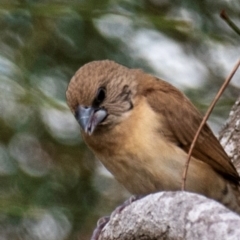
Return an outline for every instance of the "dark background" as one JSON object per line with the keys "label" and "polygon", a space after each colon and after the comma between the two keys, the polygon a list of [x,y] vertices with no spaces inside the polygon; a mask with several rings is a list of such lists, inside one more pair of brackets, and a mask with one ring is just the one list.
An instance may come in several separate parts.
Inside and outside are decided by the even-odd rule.
{"label": "dark background", "polygon": [[[224,80],[238,59],[240,51],[240,38],[219,16],[220,10],[225,9],[229,16],[240,26],[240,1],[185,0],[181,1],[155,0],[74,0],[63,1],[25,0],[0,0],[0,238],[5,240],[62,240],[89,239],[98,218],[109,213],[129,196],[113,179],[109,173],[97,162],[81,140],[77,123],[66,105],[65,92],[70,79],[78,68],[89,61],[101,59],[111,59],[129,67],[141,68],[167,80],[185,92],[198,108],[204,113]],[[226,120],[232,104],[240,92],[240,75],[238,72],[220,100],[211,116],[210,123],[216,133]]]}

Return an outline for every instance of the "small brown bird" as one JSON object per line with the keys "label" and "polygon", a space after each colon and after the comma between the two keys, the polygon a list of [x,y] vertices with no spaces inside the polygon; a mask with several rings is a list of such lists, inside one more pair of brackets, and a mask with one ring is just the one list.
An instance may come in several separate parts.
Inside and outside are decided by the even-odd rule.
{"label": "small brown bird", "polygon": [[[85,65],[78,70],[71,80],[66,94],[68,104],[80,125],[83,139],[96,156],[115,177],[131,194],[144,195],[159,191],[173,191],[181,189],[182,175],[190,146],[196,132],[202,120],[202,116],[185,95],[168,83],[137,69],[129,69],[112,61],[104,60],[91,62]],[[239,175],[220,144],[206,123],[200,134],[192,154],[186,182],[186,190],[204,195],[218,201],[234,211],[240,213],[240,206]]]}

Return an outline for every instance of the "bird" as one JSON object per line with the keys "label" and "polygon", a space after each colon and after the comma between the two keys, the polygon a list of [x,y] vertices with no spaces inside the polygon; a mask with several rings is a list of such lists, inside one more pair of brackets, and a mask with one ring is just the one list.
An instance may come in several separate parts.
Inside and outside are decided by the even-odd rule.
{"label": "bird", "polygon": [[[80,131],[83,139],[94,154],[122,185],[132,194],[142,196],[161,191],[177,191],[181,190],[182,177],[190,146],[202,120],[203,116],[183,93],[171,84],[140,69],[131,69],[110,60],[100,60],[87,63],[80,68],[71,79],[66,92],[67,104],[80,126]],[[191,155],[186,182],[186,191],[200,194],[219,202],[240,215],[240,205],[239,174],[221,145],[207,124],[204,124]]]}

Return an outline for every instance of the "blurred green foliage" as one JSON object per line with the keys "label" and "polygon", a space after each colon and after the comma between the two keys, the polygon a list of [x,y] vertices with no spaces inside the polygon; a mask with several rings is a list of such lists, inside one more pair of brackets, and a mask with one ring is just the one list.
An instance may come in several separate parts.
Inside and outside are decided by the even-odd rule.
{"label": "blurred green foliage", "polygon": [[[204,111],[216,92],[230,68],[239,56],[239,37],[219,17],[220,10],[225,9],[233,19],[239,22],[240,2],[236,1],[185,0],[181,1],[155,0],[70,0],[66,1],[56,0],[0,0],[0,226],[0,239],[58,240],[65,239],[88,239],[99,215],[109,213],[117,202],[120,202],[123,196],[116,199],[109,197],[106,189],[118,187],[105,182],[97,172],[94,158],[80,138],[79,129],[65,102],[65,92],[70,79],[78,68],[89,61],[101,59],[111,59],[129,67],[137,67],[171,80],[175,78],[175,84],[182,87],[195,104]],[[239,92],[239,76],[236,85],[230,85],[215,111],[212,119],[220,119],[226,117],[231,105]],[[149,39],[151,45],[157,45],[163,50],[169,41],[182,50],[177,53],[170,51],[167,55],[171,64],[155,61],[158,70],[149,59],[153,54],[150,45],[142,44],[145,40],[141,36]],[[192,82],[188,89],[179,75],[174,73],[175,66],[181,71],[190,69],[191,58],[201,66],[197,72],[186,74]],[[194,87],[194,79],[199,75],[202,82]],[[164,41],[158,42],[159,35]],[[179,66],[181,59],[186,62]],[[161,51],[155,54],[162,55]]]}

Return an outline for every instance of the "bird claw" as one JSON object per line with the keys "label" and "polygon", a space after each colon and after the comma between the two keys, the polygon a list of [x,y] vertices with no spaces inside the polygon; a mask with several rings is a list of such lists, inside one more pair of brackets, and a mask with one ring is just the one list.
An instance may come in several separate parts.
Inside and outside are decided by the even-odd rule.
{"label": "bird claw", "polygon": [[110,218],[109,216],[105,216],[105,217],[100,218],[97,223],[97,226],[94,231],[92,235],[91,240],[98,240],[99,237],[102,230],[108,222],[109,222]]}
{"label": "bird claw", "polygon": [[120,214],[123,209],[127,206],[131,204],[133,202],[143,197],[144,196],[132,196],[122,204],[115,209],[112,213],[111,216],[106,216],[99,219],[97,223],[97,227],[95,229],[91,238],[91,240],[98,240],[99,237],[101,232],[108,222],[109,222],[110,218],[114,217],[116,214]]}
{"label": "bird claw", "polygon": [[112,212],[111,217],[122,212],[122,210],[133,202],[140,199],[141,197],[142,199],[142,196],[138,196],[134,195],[132,196],[128,199],[122,204],[119,206]]}

